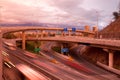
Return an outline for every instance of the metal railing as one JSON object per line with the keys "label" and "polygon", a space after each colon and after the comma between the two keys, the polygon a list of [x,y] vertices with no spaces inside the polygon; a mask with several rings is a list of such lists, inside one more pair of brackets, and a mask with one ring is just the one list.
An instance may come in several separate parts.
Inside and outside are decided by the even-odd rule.
{"label": "metal railing", "polygon": [[116,32],[110,32],[112,33],[106,32],[104,33],[98,33],[98,38],[96,34],[95,37],[95,38],[104,39],[109,39],[116,40],[120,40],[120,32],[114,33]]}

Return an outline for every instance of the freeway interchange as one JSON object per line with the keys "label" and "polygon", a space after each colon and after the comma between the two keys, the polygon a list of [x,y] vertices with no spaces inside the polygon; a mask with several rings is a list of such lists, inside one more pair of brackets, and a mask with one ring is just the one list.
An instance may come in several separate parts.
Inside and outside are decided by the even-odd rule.
{"label": "freeway interchange", "polygon": [[[21,73],[23,73],[28,80],[114,80],[119,80],[120,78],[116,75],[112,73],[102,69],[88,62],[84,59],[81,57],[79,57],[73,56],[73,58],[72,60],[68,57],[61,54],[55,52],[50,49],[51,45],[55,44],[51,42],[45,45],[46,48],[47,45],[47,50],[45,47],[45,50],[43,46],[43,48],[40,53],[41,53],[40,55],[36,55],[31,53],[24,50],[22,50],[14,46],[10,46],[3,44],[3,51],[9,54],[9,59]],[[79,47],[76,47],[73,51],[74,54],[78,54],[76,49],[79,49]],[[80,58],[79,59],[79,60],[76,59]]]}

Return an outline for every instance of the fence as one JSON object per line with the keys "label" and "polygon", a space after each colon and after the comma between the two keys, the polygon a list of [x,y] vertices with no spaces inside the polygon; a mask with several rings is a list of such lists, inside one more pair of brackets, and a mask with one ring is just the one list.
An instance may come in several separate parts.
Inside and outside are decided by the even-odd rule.
{"label": "fence", "polygon": [[[99,38],[107,39],[111,39],[120,40],[120,32],[114,33],[116,32],[109,32],[111,33],[107,32],[103,32],[105,33],[100,33],[96,34],[95,38],[96,37]],[[99,37],[97,37],[97,36],[98,36]]]}

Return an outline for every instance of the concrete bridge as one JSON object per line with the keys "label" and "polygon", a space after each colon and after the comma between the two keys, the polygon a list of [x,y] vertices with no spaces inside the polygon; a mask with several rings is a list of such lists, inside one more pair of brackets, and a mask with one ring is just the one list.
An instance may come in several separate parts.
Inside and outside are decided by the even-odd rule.
{"label": "concrete bridge", "polygon": [[[64,30],[64,28],[56,28],[42,27],[21,27],[17,26],[15,27],[2,27],[1,29],[3,34],[6,33],[15,32],[28,31],[34,30],[43,32],[44,31],[59,31],[63,32]],[[94,30],[90,31],[90,27],[89,26],[85,26],[85,29],[83,30],[77,30],[74,32],[86,33],[90,34],[94,34],[97,30],[97,27],[93,27],[93,29]],[[72,29],[67,28],[67,32],[72,32]]]}
{"label": "concrete bridge", "polygon": [[[88,46],[101,48],[105,51],[109,53],[109,62],[108,60],[109,64],[109,67],[113,67],[113,64],[114,60],[113,62],[114,58],[113,60],[114,52],[116,51],[120,51],[120,40],[111,40],[101,39],[89,38],[79,37],[71,36],[68,36],[64,37],[50,37],[36,38],[38,39],[34,38],[29,38],[25,39],[24,37],[25,40],[22,40],[22,48],[25,49],[25,44],[26,40],[30,41],[32,40],[33,41],[37,40],[44,41],[52,41],[61,42],[72,43],[76,43]],[[61,47],[62,49],[62,46]]]}
{"label": "concrete bridge", "polygon": [[[75,33],[80,33],[82,34],[82,38],[80,35],[79,37],[75,35],[71,35],[72,33],[72,29],[68,29],[67,34],[65,31],[64,33],[64,28],[51,28],[35,27],[13,27],[7,28],[9,27],[2,28],[2,33],[4,34],[12,32],[23,32],[21,33],[22,37],[21,36],[22,40],[22,49],[25,49],[25,46],[26,40],[36,40],[49,41],[53,41],[68,42],[72,42],[85,45],[90,46],[92,46],[102,48],[109,53],[109,67],[113,67],[113,61],[114,63],[113,59],[114,61],[113,56],[115,51],[120,50],[120,40],[112,40],[102,39],[88,38],[90,37],[94,37],[95,35],[96,32],[97,34],[97,29],[95,28],[94,27],[93,31],[90,31],[88,26],[86,26],[84,30],[77,30],[73,33],[77,34]],[[36,37],[34,38],[26,38],[26,35],[27,31],[34,31],[32,30],[36,31]],[[45,34],[42,32],[46,31],[44,32],[49,31],[47,32],[52,31],[50,32],[55,31],[55,35],[54,37],[46,37],[42,36]],[[56,36],[57,35],[57,31],[61,31],[61,33],[59,37]],[[39,34],[40,32],[40,36],[39,38]],[[86,35],[87,33],[87,37]]]}

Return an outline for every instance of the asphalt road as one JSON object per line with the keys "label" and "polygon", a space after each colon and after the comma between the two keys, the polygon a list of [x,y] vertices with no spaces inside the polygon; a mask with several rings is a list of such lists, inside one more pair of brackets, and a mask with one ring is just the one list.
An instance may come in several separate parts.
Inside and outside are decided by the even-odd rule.
{"label": "asphalt road", "polygon": [[[71,69],[73,68],[65,65],[66,64],[61,63],[57,62],[59,63],[54,63],[52,62],[47,58],[43,56],[37,56],[27,52],[20,49],[14,48],[16,49],[11,49],[10,47],[10,49],[6,47],[5,49],[4,47],[4,51],[8,53],[9,55],[10,60],[16,65],[20,64],[24,64],[30,66],[33,70],[38,71],[39,71],[40,74],[47,78],[52,78],[52,80],[58,80],[56,79],[61,80],[91,80],[89,79],[93,80],[94,79],[81,73],[74,69]],[[38,66],[40,68],[37,68],[30,65],[33,64],[34,66]],[[43,72],[40,70],[42,70],[46,71],[47,75]],[[48,75],[53,75],[53,76],[57,78],[55,79],[52,77]],[[26,62],[28,61],[29,63]],[[32,64],[29,64],[30,63]]]}
{"label": "asphalt road", "polygon": [[72,54],[71,55],[73,58],[73,60],[69,60],[69,58],[53,51],[50,49],[50,46],[54,45],[54,43],[48,43],[47,45],[46,43],[46,48],[48,48],[48,50],[46,51],[43,50],[42,52],[46,55],[47,55],[57,60],[63,64],[70,67],[71,68],[75,70],[81,74],[88,77],[88,80],[120,80],[119,76],[105,70],[92,64],[93,63],[90,63],[83,58],[79,55],[79,50],[77,50],[81,48],[79,47],[77,47],[73,48],[72,52],[71,52]]}

